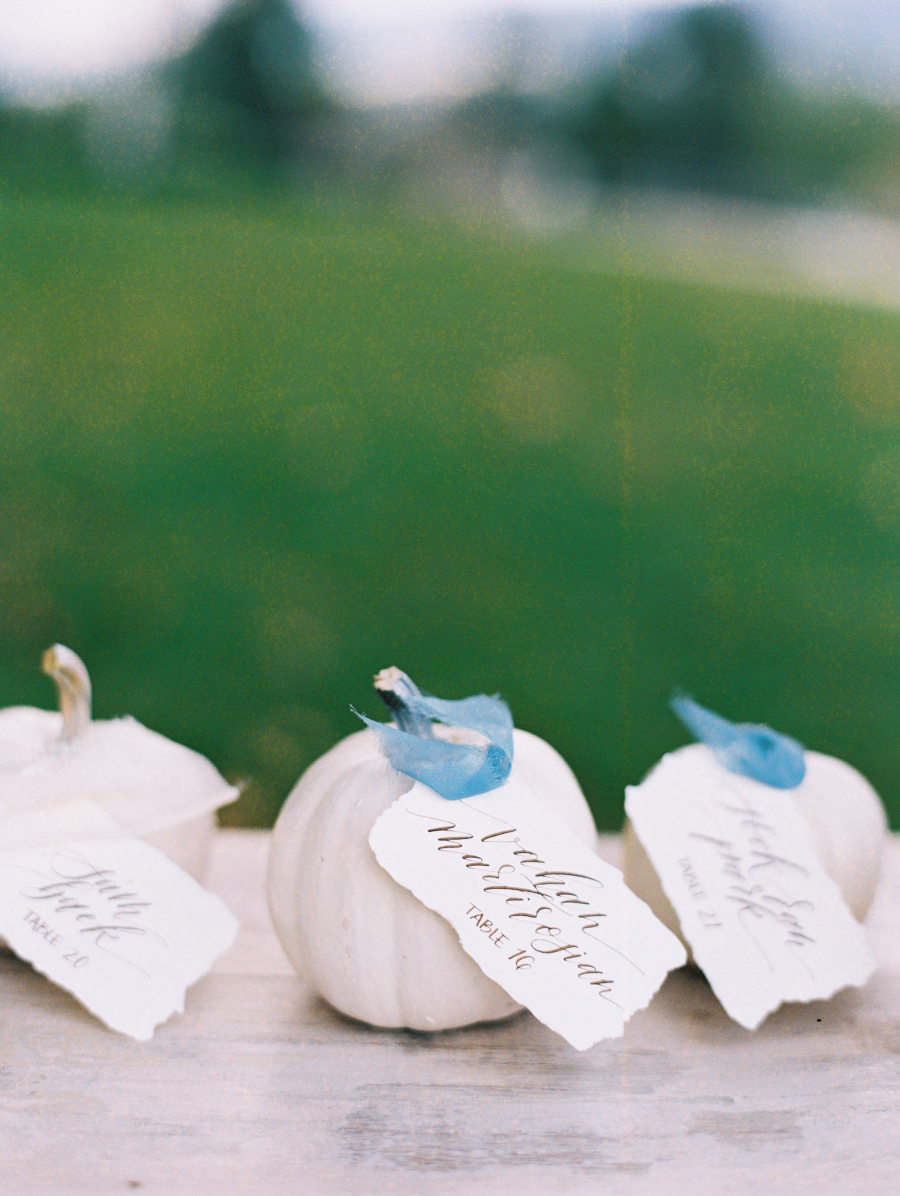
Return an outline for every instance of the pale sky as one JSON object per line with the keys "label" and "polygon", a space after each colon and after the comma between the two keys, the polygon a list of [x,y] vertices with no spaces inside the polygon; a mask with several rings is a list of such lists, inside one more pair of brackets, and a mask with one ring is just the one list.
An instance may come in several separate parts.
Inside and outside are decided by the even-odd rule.
{"label": "pale sky", "polygon": [[306,12],[324,24],[361,25],[456,18],[495,12],[551,13],[556,12],[626,12],[640,9],[685,7],[685,0],[505,0],[437,0],[307,0],[304,6]]}
{"label": "pale sky", "polygon": [[[59,100],[153,62],[186,44],[202,21],[224,6],[224,0],[0,0],[0,87],[22,98]],[[357,99],[396,99],[466,90],[465,64],[453,61],[454,50],[448,53],[447,30],[451,22],[505,13],[620,13],[624,18],[638,10],[683,6],[685,0],[307,0],[301,7],[311,25],[321,27],[332,45],[346,45],[346,55],[338,53],[334,60],[339,86]]]}
{"label": "pale sky", "polygon": [[[599,43],[613,54],[650,10],[688,6],[693,0],[301,0],[300,7],[317,37],[327,85],[350,101],[369,104],[467,94],[483,85],[497,67],[499,18],[523,13],[543,17],[570,15],[569,22],[539,25],[543,70],[563,69],[575,59],[596,53]],[[224,6],[225,0],[0,0],[0,90],[25,102],[50,103],[111,85],[187,46],[205,20]],[[820,85],[833,81],[900,103],[900,0],[749,0],[798,80]]]}

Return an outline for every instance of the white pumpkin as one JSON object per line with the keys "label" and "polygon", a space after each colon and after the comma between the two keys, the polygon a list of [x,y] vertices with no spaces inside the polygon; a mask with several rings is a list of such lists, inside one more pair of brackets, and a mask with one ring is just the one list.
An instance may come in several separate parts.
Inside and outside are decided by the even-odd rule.
{"label": "white pumpkin", "polygon": [[91,721],[91,685],[85,666],[73,651],[57,644],[44,655],[43,666],[58,684],[61,710],[60,714],[29,707],[10,707],[0,711],[0,844],[8,847],[38,846],[63,838],[118,834],[144,839],[199,880],[205,866],[218,807],[234,800],[239,794],[205,757],[152,731],[131,718]]}
{"label": "white pumpkin", "polygon": [[[851,912],[861,922],[870,908],[879,880],[887,833],[887,821],[881,801],[873,788],[859,772],[841,760],[812,751],[804,752],[806,771],[801,784],[784,792],[794,799],[807,822],[816,854],[824,869],[838,886]],[[626,820],[623,835],[623,869],[625,882],[634,893],[643,899],[666,926],[682,938],[678,919],[630,822]],[[711,749],[703,744],[692,744],[677,750],[677,755],[709,753]]]}
{"label": "white pumpkin", "polygon": [[[347,1016],[376,1026],[435,1031],[508,1017],[520,1008],[500,987],[486,977],[461,947],[452,927],[393,880],[377,863],[367,840],[376,818],[415,783],[394,769],[382,755],[376,735],[368,728],[344,739],[307,769],[287,800],[273,829],[268,876],[269,903],[274,926],[291,962],[315,992]],[[525,783],[564,819],[575,834],[593,850],[598,842],[592,815],[574,776],[562,757],[542,739],[516,728],[511,776]],[[475,742],[470,733],[436,725],[434,735],[455,742]]]}

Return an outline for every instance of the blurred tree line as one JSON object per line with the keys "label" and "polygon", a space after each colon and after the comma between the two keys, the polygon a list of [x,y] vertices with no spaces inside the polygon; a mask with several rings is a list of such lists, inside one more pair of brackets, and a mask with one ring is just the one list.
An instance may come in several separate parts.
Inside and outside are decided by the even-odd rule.
{"label": "blurred tree line", "polygon": [[232,169],[239,164],[246,169],[270,173],[299,161],[314,152],[313,131],[317,122],[337,108],[320,83],[313,63],[311,37],[288,0],[240,0],[217,18],[188,52],[171,64],[166,73],[176,105],[175,138],[181,161],[204,161],[221,169]]}
{"label": "blurred tree line", "polygon": [[802,96],[781,77],[745,10],[726,4],[714,4],[670,14],[633,47],[609,75],[587,85],[582,102],[573,108],[570,133],[599,177],[614,183],[659,184],[780,199],[817,198],[846,184],[853,175],[897,144],[898,118],[856,97]]}
{"label": "blurred tree line", "polygon": [[191,184],[228,186],[240,179],[265,184],[277,181],[282,173],[322,158],[323,141],[317,138],[318,125],[338,110],[314,68],[311,36],[289,0],[237,0],[212,21],[189,49],[146,78],[123,88],[120,94],[74,105],[61,111],[34,111],[6,106],[0,110],[0,162],[6,181],[81,186],[89,183],[128,182],[139,186]]}
{"label": "blurred tree line", "polygon": [[[579,172],[609,186],[651,185],[810,202],[838,193],[865,191],[869,177],[894,169],[900,143],[897,113],[857,97],[801,93],[783,78],[745,8],[716,2],[658,16],[615,62],[571,83],[566,94],[528,95],[511,70],[494,86],[444,112],[428,132],[432,160],[439,157],[448,138],[455,147],[534,152],[554,170]],[[347,111],[322,83],[315,66],[312,37],[291,0],[237,0],[206,27],[192,47],[115,105],[84,104],[59,111],[0,110],[0,168],[8,183],[85,186],[125,178],[142,186],[228,187],[240,179],[266,185],[308,174],[339,173],[357,182],[371,181],[372,164],[400,154],[399,170],[429,159],[417,144],[376,149],[389,122]]]}

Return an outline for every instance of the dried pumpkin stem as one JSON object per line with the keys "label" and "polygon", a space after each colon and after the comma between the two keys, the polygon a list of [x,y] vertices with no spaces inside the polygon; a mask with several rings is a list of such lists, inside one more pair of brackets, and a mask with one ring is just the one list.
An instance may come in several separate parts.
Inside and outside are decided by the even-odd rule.
{"label": "dried pumpkin stem", "polygon": [[57,643],[44,652],[41,663],[43,671],[52,677],[57,686],[60,710],[63,718],[63,739],[69,743],[85,730],[91,719],[91,683],[86,667],[78,656],[70,649]]}
{"label": "dried pumpkin stem", "polygon": [[381,698],[391,711],[400,730],[424,738],[433,738],[432,721],[411,707],[411,700],[422,695],[420,691],[406,674],[394,666],[380,671],[374,678],[374,687]]}

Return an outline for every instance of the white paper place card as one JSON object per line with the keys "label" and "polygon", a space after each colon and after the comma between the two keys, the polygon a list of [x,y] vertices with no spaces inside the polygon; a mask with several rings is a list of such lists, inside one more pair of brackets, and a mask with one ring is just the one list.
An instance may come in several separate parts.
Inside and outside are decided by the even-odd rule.
{"label": "white paper place card", "polygon": [[500,788],[472,798],[449,801],[419,782],[378,818],[368,838],[379,864],[399,883],[453,926],[464,949],[487,976],[578,1049],[585,1049],[602,1039],[621,1036],[629,1016],[647,1005],[669,971],[687,961],[683,946],[624,884],[621,873],[587,848],[555,813],[515,779]]}
{"label": "white paper place card", "polygon": [[0,853],[0,932],[14,952],[75,997],[109,1027],[140,1040],[151,1039],[155,1027],[183,1009],[186,988],[200,978],[233,942],[239,924],[218,897],[209,893],[159,851],[138,840],[85,841],[58,847]]}
{"label": "white paper place card", "polygon": [[674,909],[695,958],[730,1017],[751,1030],[783,1002],[826,999],[845,986],[864,984],[876,965],[862,928],[852,917],[838,889],[817,860],[806,824],[789,790],[778,789],[727,771],[704,745],[697,744],[665,756],[641,785],[627,790],[626,811]]}

